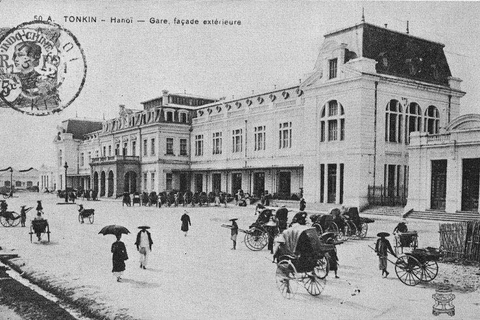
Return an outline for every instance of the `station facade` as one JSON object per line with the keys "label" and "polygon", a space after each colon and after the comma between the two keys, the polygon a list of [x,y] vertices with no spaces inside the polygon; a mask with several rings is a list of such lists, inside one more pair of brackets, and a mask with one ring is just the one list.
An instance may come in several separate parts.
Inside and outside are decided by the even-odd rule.
{"label": "station facade", "polygon": [[303,195],[308,203],[334,203],[363,207],[381,197],[397,202],[405,201],[408,193],[409,153],[410,134],[415,131],[438,135],[459,113],[460,99],[464,94],[460,87],[460,80],[452,76],[441,44],[366,23],[326,34],[312,73],[298,85],[236,99],[213,99],[163,92],[162,97],[143,102],[144,110],[132,110],[122,107],[118,118],[96,123],[101,128],[80,134],[68,129],[69,122],[82,121],[73,118],[62,123],[56,140],[58,164],[58,185],[62,186],[63,162],[68,161],[68,184],[99,190],[101,196],[114,196],[126,191],[161,191],[173,189],[210,192],[216,190],[234,193],[239,189],[258,196],[265,191],[285,200]]}

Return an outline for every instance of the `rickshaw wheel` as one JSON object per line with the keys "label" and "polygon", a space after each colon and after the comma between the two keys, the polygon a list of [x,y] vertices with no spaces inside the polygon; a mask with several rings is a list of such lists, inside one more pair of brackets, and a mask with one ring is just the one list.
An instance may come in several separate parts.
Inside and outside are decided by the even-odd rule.
{"label": "rickshaw wheel", "polygon": [[350,234],[352,234],[351,231],[350,227],[348,223],[346,223],[343,229],[337,233],[337,236],[338,240],[343,241],[349,240],[348,239]]}
{"label": "rickshaw wheel", "polygon": [[307,274],[302,280],[305,288],[309,294],[313,296],[317,296],[321,294],[322,293],[324,289],[326,284],[326,280],[320,278],[315,275],[309,275]]}
{"label": "rickshaw wheel", "polygon": [[90,214],[88,218],[91,225],[92,223],[93,225],[94,219],[94,214],[92,214],[94,213]]}
{"label": "rickshaw wheel", "polygon": [[422,276],[421,280],[427,282],[434,280],[438,274],[438,266],[437,262],[433,260],[428,260],[430,261],[425,261],[424,265],[422,267]]}
{"label": "rickshaw wheel", "polygon": [[261,250],[267,245],[268,241],[268,233],[264,230],[257,228],[253,227],[245,235],[244,241],[247,248],[253,251],[257,251]]}
{"label": "rickshaw wheel", "polygon": [[366,237],[368,230],[368,224],[364,222],[360,226],[360,230],[357,231],[357,233],[358,237],[363,239],[364,238]]}
{"label": "rickshaw wheel", "polygon": [[405,255],[398,258],[395,264],[395,271],[400,281],[406,285],[410,286],[414,286],[418,284],[422,280],[423,272],[422,266],[420,262],[416,258],[411,255]]}
{"label": "rickshaw wheel", "polygon": [[298,289],[298,281],[296,278],[296,270],[293,264],[288,260],[283,260],[277,263],[276,276],[276,283],[277,287],[281,293],[284,298],[290,299],[294,297]]}
{"label": "rickshaw wheel", "polygon": [[320,224],[319,223],[315,223],[311,226],[314,227],[315,227],[316,230],[318,235],[321,236],[323,234],[323,230]]}
{"label": "rickshaw wheel", "polygon": [[[358,231],[357,228],[353,222],[354,221],[347,221],[347,224],[349,228],[348,233],[345,234],[348,235],[350,237],[356,236]],[[347,233],[347,230],[346,231]]]}
{"label": "rickshaw wheel", "polygon": [[317,259],[317,263],[313,270],[314,275],[321,279],[325,279],[327,276],[329,272],[329,261],[326,256],[321,257],[323,258]]}
{"label": "rickshaw wheel", "polygon": [[0,217],[0,224],[1,222],[2,226],[7,227],[11,226],[10,225],[8,221],[5,217],[1,216]]}
{"label": "rickshaw wheel", "polygon": [[13,214],[14,219],[8,219],[8,221],[10,225],[10,226],[15,227],[19,225],[20,223],[20,219],[19,214],[18,214],[15,212],[11,212],[12,216]]}

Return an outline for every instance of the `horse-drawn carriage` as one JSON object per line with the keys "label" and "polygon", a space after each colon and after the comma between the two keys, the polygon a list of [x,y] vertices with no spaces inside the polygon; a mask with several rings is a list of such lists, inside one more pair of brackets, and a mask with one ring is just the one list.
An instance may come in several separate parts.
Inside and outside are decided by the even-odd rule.
{"label": "horse-drawn carriage", "polygon": [[41,219],[43,220],[32,220],[32,221],[29,234],[30,234],[30,239],[32,243],[32,240],[33,234],[36,234],[38,241],[41,241],[41,235],[43,234],[47,234],[47,238],[49,243],[50,241],[50,233],[48,221],[45,219]]}
{"label": "horse-drawn carriage", "polygon": [[276,282],[277,286],[281,293],[286,298],[291,298],[296,294],[299,283],[302,283],[308,293],[314,296],[321,294],[323,291],[326,283],[325,279],[328,273],[328,252],[334,249],[334,245],[324,243],[319,236],[315,228],[297,225],[282,232],[282,238],[276,241],[285,240],[280,245],[275,255],[277,259]]}

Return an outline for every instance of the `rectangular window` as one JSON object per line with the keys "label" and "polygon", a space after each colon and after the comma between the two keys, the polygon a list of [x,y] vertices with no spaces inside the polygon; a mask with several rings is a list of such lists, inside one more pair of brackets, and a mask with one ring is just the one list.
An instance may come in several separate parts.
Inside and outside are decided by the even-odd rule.
{"label": "rectangular window", "polygon": [[337,120],[329,120],[328,123],[328,141],[333,141],[337,140]]}
{"label": "rectangular window", "polygon": [[152,172],[151,175],[151,190],[154,190],[155,188],[155,172]]}
{"label": "rectangular window", "polygon": [[195,138],[195,156],[202,156],[203,154],[203,135],[196,135]]}
{"label": "rectangular window", "polygon": [[143,175],[143,189],[145,189],[146,191],[147,187],[147,179],[148,177],[147,172],[144,172]]}
{"label": "rectangular window", "polygon": [[329,79],[332,79],[337,77],[337,58],[329,60]]}
{"label": "rectangular window", "polygon": [[136,156],[136,141],[132,141],[132,156]]}
{"label": "rectangular window", "polygon": [[216,132],[214,133],[213,134],[213,154],[222,154],[222,132]]}
{"label": "rectangular window", "polygon": [[145,138],[143,141],[143,155],[146,156],[147,156],[147,141]]}
{"label": "rectangular window", "polygon": [[287,148],[291,148],[292,142],[292,123],[290,122],[286,122],[284,123],[280,123],[279,128],[279,147],[280,149]]}
{"label": "rectangular window", "polygon": [[127,151],[128,143],[126,142],[124,142],[122,153],[123,155],[127,155]]}
{"label": "rectangular window", "polygon": [[172,190],[173,188],[172,189],[173,183],[173,178],[172,173],[167,173],[166,176],[166,190]]}
{"label": "rectangular window", "polygon": [[80,166],[83,167],[84,165],[84,153],[81,153],[80,156]]}
{"label": "rectangular window", "polygon": [[265,150],[265,134],[266,134],[265,130],[265,126],[259,126],[254,128],[254,138],[255,142],[254,149],[255,151],[264,150]]}
{"label": "rectangular window", "polygon": [[115,155],[119,155],[120,153],[120,145],[118,142],[115,146]]}
{"label": "rectangular window", "polygon": [[166,154],[172,155],[174,154],[173,147],[173,142],[174,144],[173,138],[167,138],[166,141]]}
{"label": "rectangular window", "polygon": [[108,156],[111,156],[112,154],[112,147],[110,144],[108,147]]}
{"label": "rectangular window", "polygon": [[232,152],[234,153],[238,152],[242,152],[243,148],[243,140],[242,129],[237,129],[232,131],[232,147],[233,145]]}
{"label": "rectangular window", "polygon": [[107,156],[106,150],[106,146],[103,146],[103,155],[104,157]]}
{"label": "rectangular window", "polygon": [[180,139],[180,155],[187,155],[187,139]]}
{"label": "rectangular window", "polygon": [[153,137],[151,140],[151,155],[155,155],[155,140]]}

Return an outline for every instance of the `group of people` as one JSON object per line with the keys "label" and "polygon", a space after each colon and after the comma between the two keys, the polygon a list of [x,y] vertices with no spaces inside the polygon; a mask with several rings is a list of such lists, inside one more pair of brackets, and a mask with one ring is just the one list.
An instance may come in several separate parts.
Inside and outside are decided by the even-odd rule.
{"label": "group of people", "polygon": [[177,207],[181,205],[185,206],[189,205],[194,206],[196,205],[201,206],[208,205],[212,203],[216,206],[222,205],[227,206],[228,195],[226,193],[218,191],[209,193],[201,192],[192,192],[188,190],[184,192],[176,191],[155,193],[155,191],[148,193],[145,191],[141,193],[137,192],[131,193],[125,192],[122,196],[122,205],[131,206],[137,204],[140,206],[153,206],[157,207],[168,206],[168,207],[173,206]]}
{"label": "group of people", "polygon": [[[126,270],[126,266],[125,261],[129,258],[125,244],[121,240],[122,234],[119,232],[115,234],[117,240],[111,245],[112,261],[113,266],[112,271],[118,282],[122,281],[123,272]],[[153,241],[151,234],[148,230],[150,226],[139,226],[140,231],[137,234],[135,244],[140,257],[139,260],[139,265],[141,269],[146,269],[150,254],[152,250]],[[188,212],[185,210],[180,219],[181,221],[181,229],[184,233],[185,237],[187,236],[191,222]]]}

